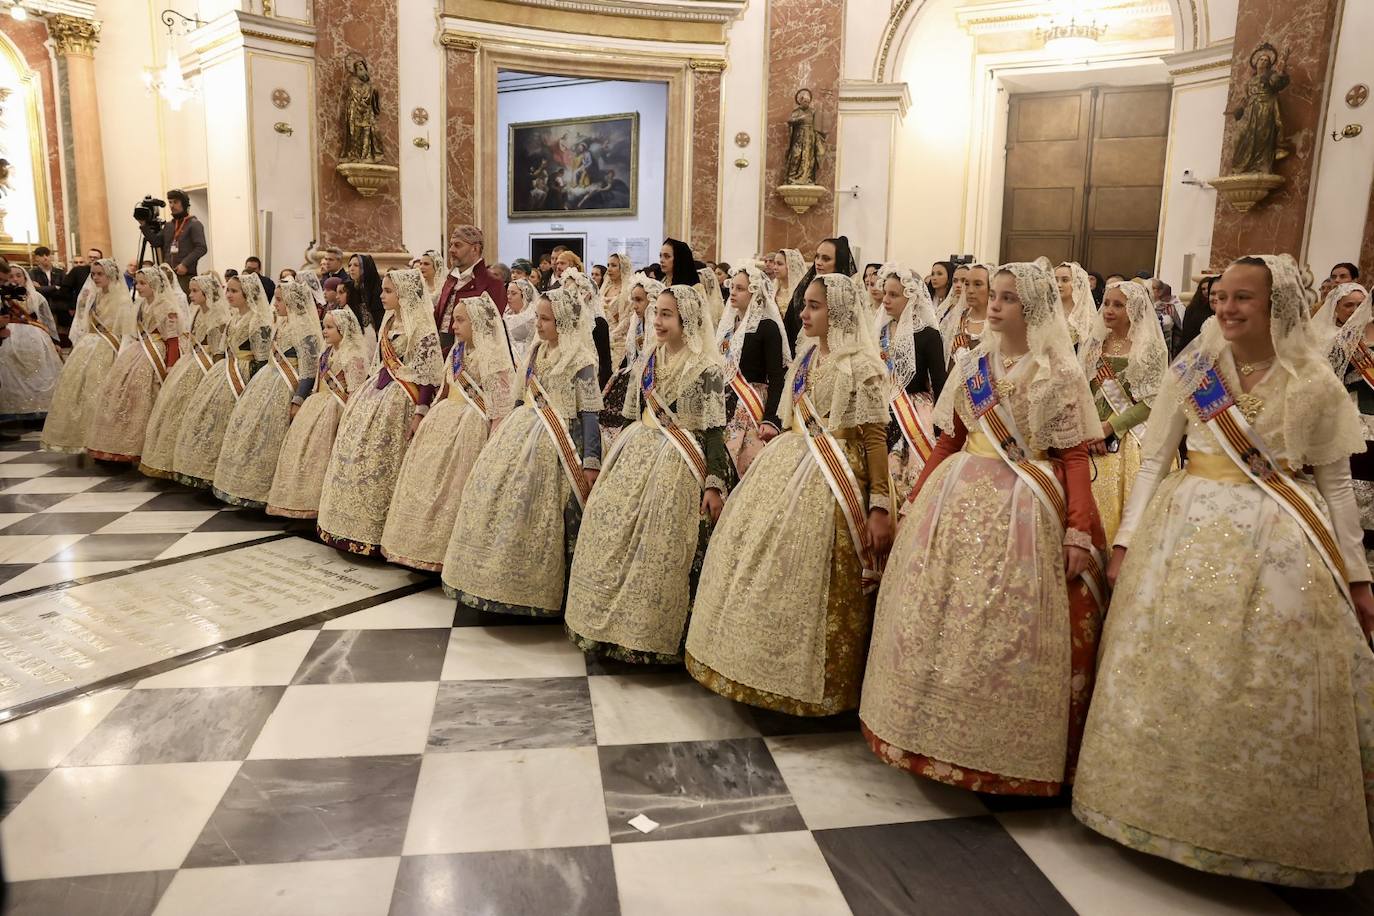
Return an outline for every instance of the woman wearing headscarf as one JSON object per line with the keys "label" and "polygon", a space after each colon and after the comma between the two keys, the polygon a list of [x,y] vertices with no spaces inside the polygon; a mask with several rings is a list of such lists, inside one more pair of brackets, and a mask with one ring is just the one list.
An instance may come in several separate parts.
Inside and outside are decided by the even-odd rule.
{"label": "woman wearing headscarf", "polygon": [[345,307],[326,311],[321,328],[325,348],[320,357],[312,391],[299,406],[292,404],[290,425],[283,440],[265,509],[268,515],[312,519],[317,516],[322,488],[340,419],[349,399],[367,382],[369,362],[366,339],[353,313]]}
{"label": "woman wearing headscarf", "polygon": [[[773,256],[775,273],[774,281],[775,291],[775,301],[781,314],[786,314],[795,288],[810,269],[798,249],[782,249]],[[788,334],[788,345],[792,346],[792,335]]]}
{"label": "woman wearing headscarf", "polygon": [[[1301,887],[1342,888],[1374,865],[1369,809],[1374,751],[1374,656],[1366,642],[1374,612],[1348,460],[1366,448],[1358,414],[1310,331],[1308,279],[1288,255],[1237,258],[1218,281],[1216,318],[1172,367],[1156,400],[1144,446],[1145,460],[1116,538],[1109,574],[1117,576],[1073,798],[1073,812],[1082,823],[1124,845],[1208,872]],[[1183,471],[1168,471],[1186,433],[1189,459]]]}
{"label": "woman wearing headscarf", "polygon": [[[789,343],[796,352],[801,348],[798,339],[802,326],[801,315],[806,291],[816,277],[831,274],[838,274],[848,278],[853,276],[858,270],[850,250],[847,236],[823,239],[817,246],[815,257],[811,266],[794,286],[788,306],[784,313],[784,324],[787,331]],[[789,272],[793,264],[789,258]]]}
{"label": "woman wearing headscarf", "polygon": [[705,303],[695,288],[679,285],[660,292],[654,312],[654,337],[647,352],[637,362],[624,406],[625,418],[634,420],[608,452],[601,481],[588,500],[569,576],[566,625],[570,637],[581,649],[634,663],[680,662],[694,585],[712,526],[720,515],[729,471],[723,436],[725,421],[723,364]]}
{"label": "woman wearing headscarf", "polygon": [[620,253],[611,253],[607,260],[606,275],[600,287],[604,313],[610,325],[612,364],[619,367],[624,355],[622,347],[626,326],[629,321],[629,283],[634,272],[628,257]]}
{"label": "woman wearing headscarf", "polygon": [[[43,450],[79,454],[85,451],[85,431],[91,417],[102,409],[106,377],[120,348],[120,330],[124,325],[123,313],[132,311],[136,306],[130,303],[123,283],[119,282],[120,270],[114,259],[104,258],[93,263],[89,277],[78,296],[72,334],[74,345],[63,366],[52,395],[51,403],[40,440]],[[84,329],[84,335],[76,333],[78,328]]]}
{"label": "woman wearing headscarf", "polygon": [[349,259],[347,270],[350,278],[357,289],[361,308],[367,315],[363,327],[380,328],[384,311],[381,297],[382,279],[374,260],[370,254],[355,254]]}
{"label": "woman wearing headscarf", "polygon": [[199,385],[207,375],[217,370],[216,364],[223,356],[225,331],[230,319],[229,306],[223,295],[223,285],[218,275],[213,272],[192,277],[189,282],[190,302],[194,312],[189,323],[189,331],[181,336],[179,347],[184,356],[168,374],[149,418],[139,469],[147,476],[166,479],[174,478],[174,455],[182,421]]}
{"label": "woman wearing headscarf", "polygon": [[725,357],[726,403],[727,416],[726,445],[738,477],[742,477],[758,453],[785,425],[778,415],[791,353],[781,316],[776,305],[772,283],[758,267],[746,266],[735,271],[730,281],[730,296],[717,331],[715,345]]}
{"label": "woman wearing headscarf", "polygon": [[259,509],[266,507],[281,449],[294,410],[312,393],[324,345],[323,334],[312,294],[306,284],[298,281],[278,288],[268,369],[250,380],[229,421],[213,482],[213,495],[230,505]]}
{"label": "woman wearing headscarf", "polygon": [[790,421],[789,428],[760,453],[734,493],[713,534],[702,570],[686,644],[688,673],[709,689],[733,700],[794,715],[829,715],[856,708],[872,615],[871,589],[891,537],[885,436],[887,412],[885,371],[873,335],[873,322],[848,275],[823,274],[807,285],[801,343],[785,384],[780,413]]}
{"label": "woman wearing headscarf", "polygon": [[361,391],[351,398],[341,419],[322,492],[317,527],[322,541],[339,549],[366,556],[379,554],[388,511],[406,450],[444,379],[444,361],[432,307],[418,270],[390,270],[383,281],[382,302],[387,312],[379,333],[381,363]]}
{"label": "woman wearing headscarf", "polygon": [[698,270],[700,292],[706,307],[713,328],[719,324],[724,308],[724,301],[721,287],[714,268],[708,266]]}
{"label": "woman wearing headscarf", "polygon": [[436,250],[426,250],[416,261],[416,265],[421,273],[426,292],[432,303],[437,304],[438,297],[443,285],[443,280],[446,270],[442,256]]}
{"label": "woman wearing headscarf", "polygon": [[455,340],[446,361],[444,385],[406,450],[381,539],[382,553],[389,561],[423,571],[442,571],[466,477],[489,437],[513,408],[516,374],[501,312],[487,293],[460,299],[451,317]]}
{"label": "woman wearing headscarf", "polygon": [[964,288],[971,264],[964,263],[957,266],[951,276],[951,282],[949,294],[941,301],[935,304],[935,310],[937,321],[937,327],[942,324],[945,318],[952,310],[962,308],[964,304]]}
{"label": "woman wearing headscarf", "polygon": [[628,423],[623,411],[637,361],[642,353],[647,335],[651,332],[653,305],[665,288],[663,284],[640,272],[627,281],[627,312],[629,317],[624,329],[624,338],[620,347],[622,354],[621,362],[609,382],[602,387],[603,406],[600,412],[600,423],[603,449],[609,449],[620,432]]}
{"label": "woman wearing headscarf", "polygon": [[934,307],[938,309],[950,299],[954,288],[953,278],[955,271],[955,267],[952,261],[944,260],[933,262],[930,275],[925,280],[928,293]]}
{"label": "woman wearing headscarf", "polygon": [[968,269],[963,279],[963,285],[955,304],[941,317],[939,328],[944,343],[947,365],[952,368],[962,353],[971,351],[977,347],[986,327],[991,281],[997,270],[997,266],[983,263],[967,265]]}
{"label": "woman wearing headscarf", "polygon": [[1365,287],[1352,282],[1333,285],[1312,320],[1313,336],[1358,410],[1366,446],[1363,452],[1352,456],[1350,462],[1353,489],[1357,503],[1366,551],[1374,550],[1374,355],[1370,355],[1374,342],[1374,312],[1370,311],[1374,303]]}
{"label": "woman wearing headscarf", "polygon": [[923,471],[891,552],[878,600],[860,715],[868,745],[883,762],[934,780],[979,792],[1053,797],[1070,778],[1089,699],[1103,587],[1093,558],[1104,542],[1091,493],[1088,444],[1101,437],[1091,395],[1069,341],[1051,272],[1035,264],[1015,263],[995,271],[987,328],[976,349],[960,358],[937,403],[933,421],[942,434]]}
{"label": "woman wearing headscarf", "polygon": [[[208,488],[213,481],[229,421],[253,376],[267,364],[271,350],[273,311],[256,274],[241,274],[225,282],[225,297],[230,309],[230,317],[224,337],[223,358],[214,370],[203,377],[183,414],[173,458],[173,470],[179,483],[200,489]],[[294,284],[280,284],[279,291]]]}
{"label": "woman wearing headscarf", "polygon": [[1078,263],[1065,261],[1056,267],[1054,273],[1061,308],[1075,349],[1091,333],[1096,312],[1096,304],[1091,292],[1089,275]]}
{"label": "woman wearing headscarf", "polygon": [[1092,330],[1079,346],[1079,359],[1094,395],[1103,442],[1091,448],[1096,457],[1093,491],[1108,542],[1114,537],[1141,463],[1141,445],[1153,401],[1160,388],[1169,363],[1169,352],[1147,293],[1139,284],[1116,282],[1107,287],[1101,311],[1095,314]]}
{"label": "woman wearing headscarf", "polygon": [[660,249],[659,264],[665,286],[679,285],[694,286],[701,282],[695,264],[693,252],[687,243],[673,238],[666,238]]}
{"label": "woman wearing headscarf", "polygon": [[326,299],[323,285],[316,270],[312,268],[301,271],[297,278],[298,282],[305,284],[309,289],[317,310],[317,315],[322,320],[326,305]]}
{"label": "woman wearing headscarf", "polygon": [[934,447],[936,439],[931,420],[934,405],[941,393],[947,376],[942,339],[935,325],[934,309],[925,282],[914,272],[890,263],[880,266],[875,283],[883,293],[882,311],[877,320],[877,339],[889,380],[888,467],[894,486],[894,500],[900,500],[909,494]]}
{"label": "woman wearing headscarf", "polygon": [[177,304],[161,272],[153,267],[139,269],[135,278],[136,305],[126,315],[122,333],[123,343],[107,377],[103,397],[94,410],[86,434],[87,453],[96,459],[136,464],[142,451],[148,421],[160,387],[179,356],[179,329],[182,325]]}
{"label": "woman wearing headscarf", "polygon": [[[570,265],[560,274],[559,281],[563,288],[572,290],[579,298],[585,310],[592,318],[592,336],[598,364],[598,384],[603,390],[610,380],[614,369],[611,359],[610,326],[602,311],[601,302],[595,285],[581,270],[580,261],[576,261],[577,266]],[[577,257],[571,252],[562,252],[560,260],[566,255],[573,259]]]}
{"label": "woman wearing headscarf", "polygon": [[537,314],[536,304],[539,294],[533,283],[527,279],[517,278],[508,285],[506,310],[503,315],[507,338],[510,344],[514,365],[519,366],[524,365],[524,359],[535,339]]}
{"label": "woman wearing headscarf", "polygon": [[442,575],[445,592],[466,606],[483,611],[539,617],[555,617],[562,612],[568,568],[587,497],[601,466],[601,443],[597,414],[602,405],[591,333],[591,315],[574,289],[554,288],[537,300],[539,339],[522,367],[523,389],[521,400],[478,456],[464,487]]}

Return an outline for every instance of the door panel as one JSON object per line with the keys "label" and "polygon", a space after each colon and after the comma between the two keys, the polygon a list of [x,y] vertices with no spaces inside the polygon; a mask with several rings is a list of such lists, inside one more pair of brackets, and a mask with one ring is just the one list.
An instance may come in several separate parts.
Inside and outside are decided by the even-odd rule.
{"label": "door panel", "polygon": [[1030,260],[1043,254],[1053,259],[1057,252],[1074,252],[1080,247],[1089,158],[1088,140],[1093,106],[1091,90],[1011,96],[1010,102],[1001,252],[1002,260]]}

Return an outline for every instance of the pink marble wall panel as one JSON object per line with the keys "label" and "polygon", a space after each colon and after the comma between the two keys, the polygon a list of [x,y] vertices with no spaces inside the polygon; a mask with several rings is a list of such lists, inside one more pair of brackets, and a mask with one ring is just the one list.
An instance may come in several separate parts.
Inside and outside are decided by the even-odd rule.
{"label": "pink marble wall panel", "polygon": [[828,195],[802,215],[796,214],[775,192],[782,179],[789,137],[787,119],[795,106],[794,95],[802,87],[812,89],[818,128],[832,132],[837,110],[837,85],[841,70],[844,3],[833,0],[817,4],[814,0],[771,0],[768,21],[768,84],[763,229],[765,251],[789,247],[799,248],[809,260],[820,240],[832,234],[835,220],[834,192],[836,171],[832,137],[827,145],[832,148],[820,161],[816,183],[830,190]]}
{"label": "pink marble wall panel", "polygon": [[[1339,0],[1241,0],[1237,21],[1229,106],[1232,110],[1244,96],[1245,85],[1251,75],[1249,56],[1258,44],[1267,41],[1281,51],[1291,49],[1288,67],[1291,83],[1280,97],[1284,138],[1292,153],[1276,164],[1275,171],[1286,178],[1285,185],[1270,194],[1247,214],[1238,212],[1218,197],[1212,244],[1212,266],[1222,266],[1240,255],[1264,253],[1289,253],[1297,256],[1301,247],[1317,153],[1323,138],[1317,133],[1324,104],[1323,89]],[[1226,117],[1223,162],[1229,165],[1237,121]]]}
{"label": "pink marble wall panel", "polygon": [[[475,165],[478,154],[476,143],[476,116],[478,100],[476,94],[476,53],[459,47],[446,50],[446,192],[448,231],[462,224],[479,224],[479,216],[476,211],[476,178]],[[496,227],[486,227],[493,241]]]}
{"label": "pink marble wall panel", "polygon": [[379,93],[381,113],[378,118],[385,164],[399,164],[398,15],[396,3],[378,3],[373,0],[330,0],[317,19],[316,69],[319,136],[319,222],[322,245],[337,245],[346,251],[393,252],[403,249],[399,174],[371,199],[360,196],[335,169],[342,151],[343,115],[348,79],[348,54],[359,54],[367,60],[372,81]]}
{"label": "pink marble wall panel", "polygon": [[721,112],[721,72],[703,69],[693,71],[694,118],[691,175],[691,207],[689,243],[697,257],[704,260],[715,260],[717,256],[719,197],[719,163],[721,152],[720,120]]}
{"label": "pink marble wall panel", "polygon": [[[53,69],[45,43],[49,37],[46,22],[36,16],[20,23],[8,16],[0,16],[0,32],[10,39],[19,50],[29,68],[38,74],[41,88],[42,102],[42,118],[45,134],[48,183],[51,190],[56,233],[56,238],[45,239],[65,263],[70,263],[70,254],[67,250],[67,224],[61,179],[62,165],[58,131],[59,115]],[[9,118],[26,117],[11,101],[11,110],[6,113]],[[21,243],[25,240],[16,238]]]}

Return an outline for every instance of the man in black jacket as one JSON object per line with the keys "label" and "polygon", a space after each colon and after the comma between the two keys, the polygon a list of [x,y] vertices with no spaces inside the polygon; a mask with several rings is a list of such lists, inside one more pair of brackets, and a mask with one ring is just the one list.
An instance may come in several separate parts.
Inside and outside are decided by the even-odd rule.
{"label": "man in black jacket", "polygon": [[37,290],[48,302],[59,325],[70,325],[70,305],[64,297],[62,287],[64,276],[62,269],[53,265],[51,249],[46,246],[39,246],[33,250],[33,265],[28,272]]}
{"label": "man in black jacket", "polygon": [[160,251],[163,261],[171,267],[176,274],[183,292],[189,292],[189,280],[196,275],[198,262],[208,251],[203,223],[189,213],[190,199],[184,191],[174,189],[167,192],[168,208],[170,217],[159,232],[142,220],[140,224],[144,236],[152,246]]}

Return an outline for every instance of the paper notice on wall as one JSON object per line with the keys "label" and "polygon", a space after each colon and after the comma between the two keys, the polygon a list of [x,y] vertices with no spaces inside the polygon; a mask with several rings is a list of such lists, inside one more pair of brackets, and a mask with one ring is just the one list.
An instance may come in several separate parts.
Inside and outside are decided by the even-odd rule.
{"label": "paper notice on wall", "polygon": [[651,239],[646,237],[626,238],[625,243],[625,253],[636,270],[641,269],[652,261],[657,261],[657,257],[651,257]]}
{"label": "paper notice on wall", "polygon": [[616,237],[606,237],[606,256],[608,257],[612,254],[625,254],[624,243],[624,239]]}

